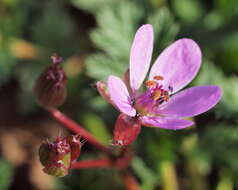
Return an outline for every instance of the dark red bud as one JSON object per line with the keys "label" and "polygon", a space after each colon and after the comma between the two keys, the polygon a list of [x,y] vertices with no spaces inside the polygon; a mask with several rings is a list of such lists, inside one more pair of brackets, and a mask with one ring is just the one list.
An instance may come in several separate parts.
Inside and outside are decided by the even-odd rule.
{"label": "dark red bud", "polygon": [[58,138],[53,142],[46,141],[40,146],[39,153],[40,161],[44,167],[43,171],[48,174],[57,177],[62,177],[68,174],[68,171],[70,167],[71,161],[71,153],[70,146],[66,140],[67,139]]}
{"label": "dark red bud", "polygon": [[51,142],[47,141],[43,143],[42,144],[39,149],[39,154],[40,160],[42,164],[44,167],[43,171],[48,174],[57,177],[62,177],[68,174],[72,161],[74,161],[78,158],[80,154],[81,148],[84,142],[80,141],[80,135],[71,135],[64,138],[62,138],[58,137],[55,141]]}
{"label": "dark red bud", "polygon": [[137,118],[130,117],[124,114],[120,114],[117,119],[114,130],[114,145],[116,145],[125,146],[130,144],[136,139],[139,134],[141,129],[141,125]]}
{"label": "dark red bud", "polygon": [[57,56],[52,56],[52,65],[51,65],[45,69],[45,70],[39,77],[34,88],[35,95],[37,96],[37,100],[40,105],[47,107],[58,107],[63,104],[65,100],[67,92],[66,88],[66,84],[67,78],[64,71],[60,65],[59,64],[62,60],[62,58]]}

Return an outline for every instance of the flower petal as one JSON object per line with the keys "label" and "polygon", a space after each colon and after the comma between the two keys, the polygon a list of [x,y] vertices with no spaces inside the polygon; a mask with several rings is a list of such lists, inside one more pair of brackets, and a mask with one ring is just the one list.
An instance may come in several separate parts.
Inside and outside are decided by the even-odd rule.
{"label": "flower petal", "polygon": [[115,76],[109,76],[108,81],[108,91],[112,102],[116,105],[119,110],[127,115],[132,117],[136,115],[136,111],[132,106],[131,99],[129,95],[129,93],[125,85],[121,79]]}
{"label": "flower petal", "polygon": [[99,93],[107,102],[111,103],[110,97],[108,93],[106,84],[104,82],[100,81],[99,80],[96,84],[96,87]]}
{"label": "flower petal", "polygon": [[130,73],[130,84],[133,92],[139,89],[140,86],[144,80],[145,77],[148,71],[151,59],[153,47],[153,29],[151,25],[150,24],[146,24],[146,25],[141,26],[137,31],[135,35],[130,54],[130,67],[129,65]]}
{"label": "flower petal", "polygon": [[161,53],[157,59],[152,67],[149,77],[150,80],[157,76],[161,76],[165,79],[160,82],[166,90],[170,85],[173,89],[173,93],[181,89],[187,85],[195,76],[200,68],[201,62],[201,51],[198,45],[193,40],[189,39],[180,39],[172,44]]}
{"label": "flower petal", "polygon": [[219,87],[214,85],[209,85],[211,86],[199,86],[190,88],[183,91],[175,95],[166,103],[160,108],[159,107],[159,111],[161,114],[170,115],[177,117],[190,117],[195,116],[204,112],[205,112],[210,109],[218,103],[222,96],[222,92],[220,88]]}
{"label": "flower petal", "polygon": [[131,89],[130,91],[131,88],[130,87],[129,71],[129,67],[125,72],[122,79],[126,86],[130,94]]}
{"label": "flower petal", "polygon": [[166,118],[158,117],[151,117],[143,116],[145,117],[140,117],[141,121],[142,124],[146,126],[153,127],[157,127],[165,129],[174,130],[184,129],[185,128],[194,125],[194,122],[187,120],[180,119],[176,118],[170,118],[164,117]]}

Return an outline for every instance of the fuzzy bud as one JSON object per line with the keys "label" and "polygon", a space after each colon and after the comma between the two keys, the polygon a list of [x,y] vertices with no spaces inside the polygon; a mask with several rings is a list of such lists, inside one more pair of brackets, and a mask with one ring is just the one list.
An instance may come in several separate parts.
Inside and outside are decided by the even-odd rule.
{"label": "fuzzy bud", "polygon": [[124,114],[120,114],[117,119],[114,130],[114,145],[125,146],[130,144],[136,139],[139,134],[141,129],[141,125],[139,121],[136,118],[130,117]]}
{"label": "fuzzy bud", "polygon": [[42,144],[39,149],[39,155],[40,161],[41,163],[44,167],[43,171],[48,174],[57,177],[62,177],[68,174],[72,161],[76,160],[79,157],[82,145],[82,141],[81,143],[79,135],[70,135],[70,136],[63,138],[58,137],[54,142],[51,142],[47,141],[43,143]]}
{"label": "fuzzy bud", "polygon": [[67,94],[66,85],[67,78],[64,71],[60,65],[58,65],[62,62],[62,58],[55,55],[51,57],[52,61],[52,64],[46,68],[43,72],[39,77],[34,88],[35,95],[37,96],[37,100],[40,105],[47,107],[58,107],[64,103]]}

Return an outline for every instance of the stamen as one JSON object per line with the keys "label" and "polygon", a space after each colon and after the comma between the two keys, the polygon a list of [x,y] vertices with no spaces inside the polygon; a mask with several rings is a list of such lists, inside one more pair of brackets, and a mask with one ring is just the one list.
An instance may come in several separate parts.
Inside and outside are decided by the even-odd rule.
{"label": "stamen", "polygon": [[161,94],[162,94],[160,90],[156,90],[152,95],[153,100],[155,101],[159,100],[160,96],[161,98]]}
{"label": "stamen", "polygon": [[164,96],[164,101],[167,101],[165,102],[169,101],[169,96]]}
{"label": "stamen", "polygon": [[152,87],[156,85],[157,83],[158,82],[151,80],[146,81],[144,84],[146,85],[144,86],[151,87]]}
{"label": "stamen", "polygon": [[167,91],[164,91],[164,93],[163,100],[167,102],[169,99],[169,95]]}
{"label": "stamen", "polygon": [[156,80],[164,80],[164,77],[162,76],[154,76],[153,79]]}
{"label": "stamen", "polygon": [[160,85],[160,81],[164,79],[162,76],[154,76],[152,80],[147,80],[149,81],[144,82],[144,84],[147,88],[146,92],[143,93],[138,96],[132,103],[132,104],[135,108],[137,112],[136,117],[138,117],[146,115],[151,113],[153,114],[155,108],[156,110],[158,106],[159,106],[165,102],[169,101],[170,97],[170,95],[169,95],[173,90],[172,86],[168,86],[166,89],[166,91],[161,83]]}
{"label": "stamen", "polygon": [[171,92],[173,91],[172,85],[168,87],[168,91],[164,90],[162,85],[159,85],[158,80],[162,80],[165,79],[161,76],[155,76],[154,75],[153,80],[149,80],[144,83],[146,86],[150,88],[150,90],[154,90],[151,93],[151,97],[153,100],[154,101],[160,104],[161,103],[164,101],[168,101],[169,99],[169,91]]}

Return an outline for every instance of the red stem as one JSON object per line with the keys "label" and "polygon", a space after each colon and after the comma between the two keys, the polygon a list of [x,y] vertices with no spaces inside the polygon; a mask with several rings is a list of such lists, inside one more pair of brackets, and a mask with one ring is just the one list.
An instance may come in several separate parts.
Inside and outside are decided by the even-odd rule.
{"label": "red stem", "polygon": [[61,123],[70,130],[78,134],[79,134],[86,140],[97,148],[104,152],[105,153],[110,156],[114,155],[113,154],[109,148],[102,144],[90,133],[81,126],[69,118],[61,112],[59,110],[52,108],[47,108],[47,110],[57,121]]}
{"label": "red stem", "polygon": [[134,176],[132,176],[130,172],[126,170],[127,171],[123,170],[125,171],[121,171],[121,177],[124,184],[127,190],[140,190],[139,184],[138,183]]}
{"label": "red stem", "polygon": [[[108,155],[110,159],[113,154],[111,150],[107,147],[102,144],[90,133],[81,126],[66,116],[58,110],[53,108],[48,108],[47,110],[57,121],[61,123],[70,130],[78,134],[79,134],[90,143]],[[86,168],[105,167],[115,167],[111,161],[106,159],[102,160],[95,160],[83,161],[72,163],[71,168],[74,169]],[[125,186],[127,190],[140,190],[139,184],[138,183],[134,177],[126,170],[120,170],[120,175]]]}
{"label": "red stem", "polygon": [[109,160],[90,160],[88,161],[81,161],[73,163],[72,162],[71,168],[74,169],[88,168],[103,167],[108,167],[106,168],[112,167],[112,165]]}

